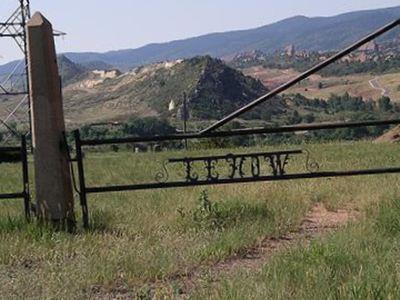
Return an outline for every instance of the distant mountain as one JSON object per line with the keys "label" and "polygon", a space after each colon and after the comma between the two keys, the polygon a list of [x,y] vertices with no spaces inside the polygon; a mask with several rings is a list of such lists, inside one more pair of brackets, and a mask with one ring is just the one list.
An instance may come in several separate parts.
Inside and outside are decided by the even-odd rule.
{"label": "distant mountain", "polygon": [[100,61],[94,61],[82,62],[80,65],[84,67],[86,69],[91,71],[96,70],[111,70],[116,68],[112,65],[99,60]]}
{"label": "distant mountain", "polygon": [[[70,83],[74,80],[78,80],[80,76],[84,75],[84,74],[90,70],[84,66],[74,62],[69,59],[64,55],[57,55],[57,61],[60,75],[62,79],[64,86]],[[0,80],[5,80],[8,74],[14,71],[15,76],[11,77],[5,84],[6,87],[13,86],[14,92],[23,90],[25,84],[24,78],[25,74],[24,65],[21,61],[15,61],[2,66],[0,68],[4,73],[0,73]]]}
{"label": "distant mountain", "polygon": [[[67,57],[74,62],[91,69],[96,69],[98,65],[102,69],[118,68],[125,71],[138,66],[162,61],[189,58],[199,55],[209,55],[219,58],[231,57],[239,53],[255,50],[260,50],[267,53],[271,53],[290,44],[295,46],[297,50],[318,51],[332,51],[340,49],[362,37],[368,33],[400,17],[400,6],[390,8],[353,12],[331,17],[313,17],[297,16],[272,24],[253,29],[220,33],[215,33],[187,39],[157,44],[151,44],[135,49],[120,50],[103,53],[88,52],[84,53],[65,53]],[[396,29],[382,37],[380,41],[386,41],[393,40],[400,35],[400,30]],[[0,67],[0,75],[9,73],[18,62],[11,62]]]}
{"label": "distant mountain", "polygon": [[[292,43],[298,50],[317,51],[328,51],[341,49],[372,31],[400,17],[400,6],[397,7],[347,13],[332,17],[316,17],[310,18],[303,16],[297,16],[269,25],[254,29],[210,34],[198,37],[158,44],[151,44],[137,49],[113,51],[102,53],[65,53],[70,59],[79,63],[85,63],[91,61],[101,61],[125,70],[137,66],[161,61],[192,57],[198,55],[209,55],[220,58],[230,56],[244,51],[259,50],[269,53],[273,52]],[[395,30],[381,38],[385,40],[393,39],[400,34],[400,30]]]}
{"label": "distant mountain", "polygon": [[74,80],[77,80],[81,75],[85,74],[88,70],[84,67],[78,64],[73,62],[64,55],[59,55],[57,58],[58,66],[59,68],[59,72],[63,82],[63,86],[68,84]]}

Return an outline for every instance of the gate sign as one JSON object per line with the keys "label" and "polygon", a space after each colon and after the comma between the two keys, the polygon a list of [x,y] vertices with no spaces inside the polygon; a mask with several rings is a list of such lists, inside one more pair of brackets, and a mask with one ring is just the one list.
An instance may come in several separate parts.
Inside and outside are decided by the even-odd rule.
{"label": "gate sign", "polygon": [[[300,154],[304,152],[301,150],[295,150],[291,151],[266,152],[247,154],[231,154],[219,156],[212,156],[185,158],[173,159],[169,159],[168,162],[174,164],[179,163],[184,165],[186,175],[185,179],[187,183],[217,183],[222,177],[221,171],[219,171],[221,165],[227,169],[227,173],[224,177],[232,180],[236,178],[244,179],[245,178],[250,179],[268,175],[277,176],[285,175],[285,168],[289,161],[290,155]],[[195,171],[193,165],[193,164],[200,161],[204,166],[204,174],[200,174]],[[269,172],[263,174],[264,169]],[[165,176],[158,177],[162,180]],[[248,171],[244,171],[247,166]]]}

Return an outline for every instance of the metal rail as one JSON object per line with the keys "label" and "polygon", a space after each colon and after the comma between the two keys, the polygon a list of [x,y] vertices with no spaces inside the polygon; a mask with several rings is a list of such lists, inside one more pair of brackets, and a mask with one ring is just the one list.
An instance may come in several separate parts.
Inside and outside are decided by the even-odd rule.
{"label": "metal rail", "polygon": [[396,125],[400,124],[400,119],[394,119],[390,120],[369,121],[351,122],[341,122],[319,123],[304,125],[294,125],[266,128],[243,129],[228,131],[221,131],[209,132],[202,134],[198,133],[178,134],[159,136],[132,137],[126,138],[100,139],[80,140],[81,146],[91,146],[129,143],[152,142],[172,141],[188,139],[194,139],[215,138],[239,136],[257,134],[287,133],[294,132],[326,130],[345,128],[353,128],[360,127],[377,126]]}
{"label": "metal rail", "polygon": [[79,182],[79,191],[80,203],[82,210],[82,215],[84,229],[89,227],[89,217],[87,201],[87,190],[85,182],[85,177],[83,161],[82,142],[82,141],[80,137],[80,132],[81,131],[77,130],[74,133],[75,140],[76,156],[75,161],[77,162]]}
{"label": "metal rail", "polygon": [[7,199],[13,199],[24,198],[25,196],[25,194],[23,193],[11,193],[7,194],[0,194],[0,199],[4,200]]}
{"label": "metal rail", "polygon": [[0,152],[18,152],[16,151],[20,152],[21,151],[21,147],[0,147]]}
{"label": "metal rail", "polygon": [[307,78],[311,75],[330,65],[344,57],[360,47],[385,33],[391,30],[400,24],[400,19],[397,19],[374,32],[357,42],[317,65],[296,77],[296,78],[284,84],[273,90],[267,94],[253,101],[248,104],[225,117],[202,131],[201,130],[201,134],[205,134],[210,132],[219,128],[230,121],[247,112],[256,106],[274,97],[303,80]]}
{"label": "metal rail", "polygon": [[11,199],[20,199],[20,198],[24,200],[24,206],[25,216],[27,220],[30,220],[31,215],[30,214],[30,208],[31,200],[30,202],[29,180],[27,150],[26,136],[21,136],[21,147],[0,147],[0,153],[12,153],[19,152],[20,154],[19,160],[22,166],[22,181],[23,185],[22,188],[22,192],[12,193],[8,193],[0,194],[0,200]]}
{"label": "metal rail", "polygon": [[252,178],[219,179],[218,181],[212,182],[208,181],[188,182],[175,182],[161,183],[145,184],[125,185],[102,187],[89,187],[84,190],[89,194],[94,193],[99,193],[116,192],[133,191],[155,189],[171,188],[190,187],[210,185],[222,185],[240,183],[265,182],[268,181],[278,181],[302,179],[330,178],[335,177],[347,177],[367,175],[387,174],[400,173],[400,168],[382,168],[378,169],[357,170],[343,171],[334,171],[310,173],[289,174],[280,176],[263,176]]}

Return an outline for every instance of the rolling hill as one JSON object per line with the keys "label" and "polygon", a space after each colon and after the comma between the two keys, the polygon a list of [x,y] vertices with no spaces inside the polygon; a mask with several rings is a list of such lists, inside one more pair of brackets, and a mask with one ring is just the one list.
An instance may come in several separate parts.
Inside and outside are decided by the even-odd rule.
{"label": "rolling hill", "polygon": [[[83,124],[106,121],[123,121],[132,116],[159,116],[169,118],[179,116],[182,105],[182,94],[187,93],[191,119],[206,120],[219,118],[251,101],[268,91],[260,81],[244,75],[241,72],[227,66],[220,60],[206,56],[183,60],[154,64],[138,68],[122,74],[109,72],[100,74],[92,72],[89,76],[66,86],[64,90],[64,102],[67,121],[71,124]],[[260,118],[261,114],[283,113],[285,103],[278,97],[272,104],[264,106],[246,117],[249,119]],[[174,108],[168,109],[171,102]]]}

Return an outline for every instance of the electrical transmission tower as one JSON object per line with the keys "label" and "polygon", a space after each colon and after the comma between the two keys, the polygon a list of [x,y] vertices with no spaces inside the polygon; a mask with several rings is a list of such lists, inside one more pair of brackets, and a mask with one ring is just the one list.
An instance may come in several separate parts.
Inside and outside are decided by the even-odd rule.
{"label": "electrical transmission tower", "polygon": [[[5,22],[0,22],[0,38],[8,38],[13,40],[23,55],[23,59],[15,63],[6,75],[0,73],[0,103],[8,97],[12,99],[12,105],[4,106],[4,113],[0,115],[0,135],[4,129],[7,133],[2,142],[7,142],[11,137],[16,136],[31,134],[30,102],[27,43],[26,23],[31,17],[30,0],[16,0],[18,6]],[[54,30],[54,36],[63,36],[67,34],[60,31]]]}
{"label": "electrical transmission tower", "polygon": [[[20,130],[24,131],[22,134],[29,132],[26,128],[30,128],[30,110],[29,87],[29,81],[27,55],[27,45],[26,22],[31,18],[30,5],[30,0],[18,0],[18,6],[5,22],[0,22],[0,37],[12,39],[16,44],[22,53],[24,58],[13,66],[9,73],[4,76],[0,77],[0,101],[4,101],[4,99],[10,97],[12,100],[13,106],[5,108],[6,113],[1,115],[0,122],[0,132],[6,130],[7,134],[4,140],[5,142],[13,136],[17,136],[21,134]],[[21,126],[21,128],[9,125],[12,123]]]}

